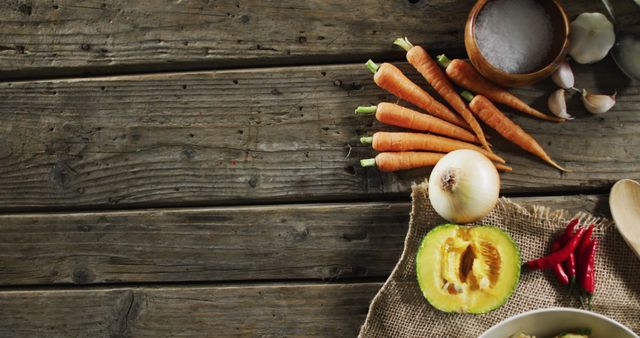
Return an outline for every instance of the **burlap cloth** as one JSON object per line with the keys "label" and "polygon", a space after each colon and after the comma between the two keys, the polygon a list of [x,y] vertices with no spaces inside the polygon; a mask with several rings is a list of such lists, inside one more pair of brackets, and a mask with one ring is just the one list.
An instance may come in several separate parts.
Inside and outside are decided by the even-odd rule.
{"label": "burlap cloth", "polygon": [[[568,290],[557,283],[551,271],[528,271],[523,268],[518,288],[505,305],[487,314],[477,315],[444,313],[435,309],[424,299],[416,280],[415,257],[422,239],[433,227],[447,222],[436,214],[429,202],[426,183],[413,187],[411,219],[402,255],[390,276],[372,301],[366,320],[360,331],[360,337],[477,337],[493,325],[511,316],[533,309],[559,306],[580,308],[580,303],[569,294]],[[596,293],[592,303],[594,311],[610,317],[626,325],[636,333],[640,332],[640,262],[624,242],[611,222],[585,214],[578,214],[584,223],[596,223],[595,234],[600,240],[596,264]],[[550,241],[561,232],[572,217],[564,211],[553,211],[544,207],[524,207],[503,198],[489,215],[477,223],[497,226],[509,233],[519,246],[523,262],[541,256],[549,251]]]}

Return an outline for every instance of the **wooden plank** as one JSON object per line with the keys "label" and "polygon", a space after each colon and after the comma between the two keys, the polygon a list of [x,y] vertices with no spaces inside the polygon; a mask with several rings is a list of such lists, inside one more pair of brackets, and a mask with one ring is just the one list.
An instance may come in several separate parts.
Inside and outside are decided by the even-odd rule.
{"label": "wooden plank", "polygon": [[[364,58],[391,54],[398,59],[402,55],[390,41],[403,35],[435,49],[463,49],[462,33],[467,14],[474,1],[468,0],[397,0],[393,1],[287,0],[270,1],[258,0],[226,0],[216,1],[194,0],[167,1],[163,0],[129,1],[76,0],[70,1],[33,0],[29,1],[4,1],[0,3],[0,76],[34,76],[110,72],[151,71],[162,69],[198,69],[236,66],[358,61]],[[615,4],[621,21],[628,28],[640,27],[639,10],[630,0]],[[573,0],[563,2],[572,16],[585,11],[605,11],[599,1]]]}
{"label": "wooden plank", "polygon": [[196,336],[237,337],[355,337],[364,320],[369,303],[382,284],[376,283],[344,284],[331,285],[298,283],[287,285],[175,287],[24,291],[0,292],[0,335],[12,337],[157,337]]}
{"label": "wooden plank", "polygon": [[[405,195],[414,181],[420,181],[430,173],[428,169],[392,174],[359,168],[358,159],[375,155],[370,148],[358,145],[359,136],[383,128],[369,117],[354,117],[353,107],[395,99],[375,86],[369,73],[362,64],[348,65],[278,68],[81,79],[1,83],[0,91],[0,208],[6,210],[42,208],[204,205],[262,201],[304,201],[323,199],[354,199],[392,193]],[[606,189],[618,178],[640,178],[640,121],[640,84],[626,81],[610,59],[599,64],[575,67],[577,86],[607,92],[618,90],[618,103],[612,111],[602,116],[592,116],[585,112],[576,94],[569,101],[569,111],[579,118],[560,125],[518,116],[515,120],[537,138],[553,158],[574,171],[564,175],[490,133],[497,152],[513,166],[514,172],[503,176],[503,193],[520,193]],[[546,96],[556,87],[550,81],[514,91],[525,100],[544,110]],[[403,63],[403,68],[418,82],[419,77]]]}
{"label": "wooden plank", "polygon": [[[172,282],[237,280],[314,279],[332,280],[353,277],[383,277],[389,274],[400,255],[408,223],[410,204],[406,203],[360,203],[219,208],[175,209],[89,213],[0,215],[0,285],[81,284],[136,282]],[[539,204],[574,211],[584,210],[603,215],[608,211],[606,195],[559,197],[517,198],[522,204]]]}

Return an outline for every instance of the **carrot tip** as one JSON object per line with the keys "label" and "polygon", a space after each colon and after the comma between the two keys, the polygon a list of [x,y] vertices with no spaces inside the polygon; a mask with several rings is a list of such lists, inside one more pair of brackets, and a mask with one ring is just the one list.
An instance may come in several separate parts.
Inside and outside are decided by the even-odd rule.
{"label": "carrot tip", "polygon": [[502,164],[497,163],[493,165],[495,165],[497,170],[505,172],[512,172],[512,167]]}
{"label": "carrot tip", "polygon": [[365,64],[368,69],[373,73],[375,74],[378,71],[379,67],[373,60],[369,59]]}
{"label": "carrot tip", "polygon": [[355,109],[355,113],[358,114],[373,114],[377,112],[377,106],[359,106]]}
{"label": "carrot tip", "polygon": [[375,166],[375,159],[373,158],[369,158],[371,159],[364,159],[360,160],[360,165],[363,167],[370,167]]}
{"label": "carrot tip", "polygon": [[372,144],[373,140],[373,137],[367,136],[365,137],[361,137],[360,140],[361,143],[364,144],[369,145],[367,144]]}
{"label": "carrot tip", "polygon": [[395,40],[394,41],[393,43],[398,46],[402,48],[406,51],[409,51],[412,47],[413,49],[414,45],[410,43],[407,37],[403,37],[405,38],[399,38]]}
{"label": "carrot tip", "polygon": [[541,119],[557,123],[566,122],[566,119],[558,117],[545,114],[541,114],[543,115],[532,115],[538,117]]}
{"label": "carrot tip", "polygon": [[505,162],[507,161],[503,159],[503,158],[492,152],[491,153],[492,155],[496,155],[491,158],[491,159],[496,162],[503,164],[507,163]]}
{"label": "carrot tip", "polygon": [[554,167],[559,170],[563,172],[571,172],[571,171],[562,167],[558,164],[552,160],[550,158],[547,162]]}

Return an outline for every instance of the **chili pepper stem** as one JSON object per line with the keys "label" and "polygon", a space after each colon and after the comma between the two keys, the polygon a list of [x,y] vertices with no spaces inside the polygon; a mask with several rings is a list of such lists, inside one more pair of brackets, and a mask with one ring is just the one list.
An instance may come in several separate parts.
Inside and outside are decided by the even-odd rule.
{"label": "chili pepper stem", "polygon": [[406,51],[409,51],[412,47],[413,49],[414,45],[410,43],[406,36],[405,38],[400,38],[396,39],[393,43],[398,46],[402,48]]}
{"label": "chili pepper stem", "polygon": [[375,114],[377,111],[377,106],[359,106],[355,109],[355,113],[358,114],[366,115]]}
{"label": "chili pepper stem", "polygon": [[368,69],[373,73],[375,74],[378,71],[379,67],[373,60],[369,59],[365,64]]}
{"label": "chili pepper stem", "polygon": [[584,296],[580,295],[579,294],[578,299],[580,303],[580,306],[581,308],[584,307],[583,297]]}
{"label": "chili pepper stem", "polygon": [[569,290],[570,295],[573,295],[574,291],[574,279],[573,277],[570,279]]}

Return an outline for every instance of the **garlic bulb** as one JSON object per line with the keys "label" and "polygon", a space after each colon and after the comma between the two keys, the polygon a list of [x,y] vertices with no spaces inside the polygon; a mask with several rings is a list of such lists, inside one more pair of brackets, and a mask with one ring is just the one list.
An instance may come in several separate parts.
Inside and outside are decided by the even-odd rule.
{"label": "garlic bulb", "polygon": [[568,89],[574,87],[574,75],[570,66],[565,60],[559,66],[557,70],[553,73],[552,78],[553,82],[560,87],[564,89]]}
{"label": "garlic bulb", "polygon": [[549,96],[548,101],[548,106],[550,111],[556,116],[565,119],[570,120],[574,118],[567,113],[566,104],[565,93],[565,89],[558,89]]}
{"label": "garlic bulb", "polygon": [[600,114],[604,113],[608,111],[615,105],[617,92],[612,95],[590,94],[585,90],[583,88],[582,95],[582,100],[585,107],[588,111],[594,114]]}
{"label": "garlic bulb", "polygon": [[581,13],[571,24],[570,45],[569,54],[575,61],[581,64],[587,64],[599,61],[604,58],[615,43],[615,37],[614,28],[611,22],[602,13]]}

